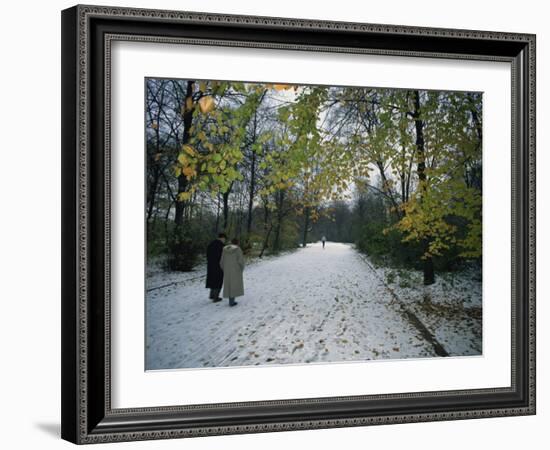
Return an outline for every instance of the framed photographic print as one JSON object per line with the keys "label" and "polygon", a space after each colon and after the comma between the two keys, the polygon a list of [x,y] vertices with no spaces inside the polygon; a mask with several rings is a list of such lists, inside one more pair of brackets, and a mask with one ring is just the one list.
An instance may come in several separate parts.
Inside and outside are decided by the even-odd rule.
{"label": "framed photographic print", "polygon": [[535,414],[535,35],[77,5],[62,12],[62,437],[77,444]]}

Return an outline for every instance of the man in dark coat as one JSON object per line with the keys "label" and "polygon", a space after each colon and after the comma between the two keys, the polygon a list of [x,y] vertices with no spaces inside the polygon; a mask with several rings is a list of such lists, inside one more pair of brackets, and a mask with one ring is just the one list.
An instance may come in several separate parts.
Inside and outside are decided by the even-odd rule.
{"label": "man in dark coat", "polygon": [[206,288],[210,288],[210,293],[209,297],[214,303],[223,300],[219,295],[223,282],[223,271],[220,266],[220,260],[223,250],[226,237],[225,233],[219,233],[218,238],[214,240],[208,245],[206,254],[207,256],[207,265]]}

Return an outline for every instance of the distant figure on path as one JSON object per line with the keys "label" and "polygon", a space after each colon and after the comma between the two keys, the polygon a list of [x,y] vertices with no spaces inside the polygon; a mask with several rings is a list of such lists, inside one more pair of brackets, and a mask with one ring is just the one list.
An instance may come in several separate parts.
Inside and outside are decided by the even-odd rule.
{"label": "distant figure on path", "polygon": [[206,288],[210,289],[209,297],[214,303],[222,300],[219,295],[222,287],[224,275],[219,263],[223,250],[224,244],[226,240],[226,235],[223,233],[219,233],[218,238],[214,240],[208,245],[206,254],[207,258],[207,265]]}
{"label": "distant figure on path", "polygon": [[234,297],[243,296],[244,294],[244,285],[243,280],[244,260],[243,253],[239,245],[238,239],[234,238],[229,245],[225,246],[222,253],[221,258],[219,263],[224,274],[223,287],[223,298],[229,298],[229,306],[233,306],[238,305]]}
{"label": "distant figure on path", "polygon": [[326,238],[324,235],[321,240],[322,240],[322,242],[323,250],[325,248]]}

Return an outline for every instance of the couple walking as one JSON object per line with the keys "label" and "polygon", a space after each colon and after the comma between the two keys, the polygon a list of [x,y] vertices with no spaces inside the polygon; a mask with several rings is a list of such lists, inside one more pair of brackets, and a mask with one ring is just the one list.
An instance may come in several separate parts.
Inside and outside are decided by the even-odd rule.
{"label": "couple walking", "polygon": [[214,303],[222,300],[219,295],[223,284],[223,298],[229,298],[229,306],[233,306],[238,305],[234,297],[244,296],[244,286],[243,279],[244,259],[242,251],[239,245],[238,239],[234,238],[229,245],[225,245],[227,238],[224,233],[219,233],[217,238],[210,243],[207,248],[207,267],[206,288],[210,289],[210,298]]}

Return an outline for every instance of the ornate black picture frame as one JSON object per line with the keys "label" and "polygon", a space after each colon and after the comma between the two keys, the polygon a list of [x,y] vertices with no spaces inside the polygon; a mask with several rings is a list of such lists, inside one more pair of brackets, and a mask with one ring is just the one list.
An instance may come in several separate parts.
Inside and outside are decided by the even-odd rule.
{"label": "ornate black picture frame", "polygon": [[[62,11],[62,437],[77,444],[352,426],[535,414],[535,35],[527,34],[274,18],[79,5]],[[512,69],[512,343],[512,386],[503,388],[298,399],[126,409],[113,409],[111,405],[110,300],[110,109],[110,46],[114,40],[137,40],[162,43],[190,42],[198,44],[405,56],[510,62]]]}

